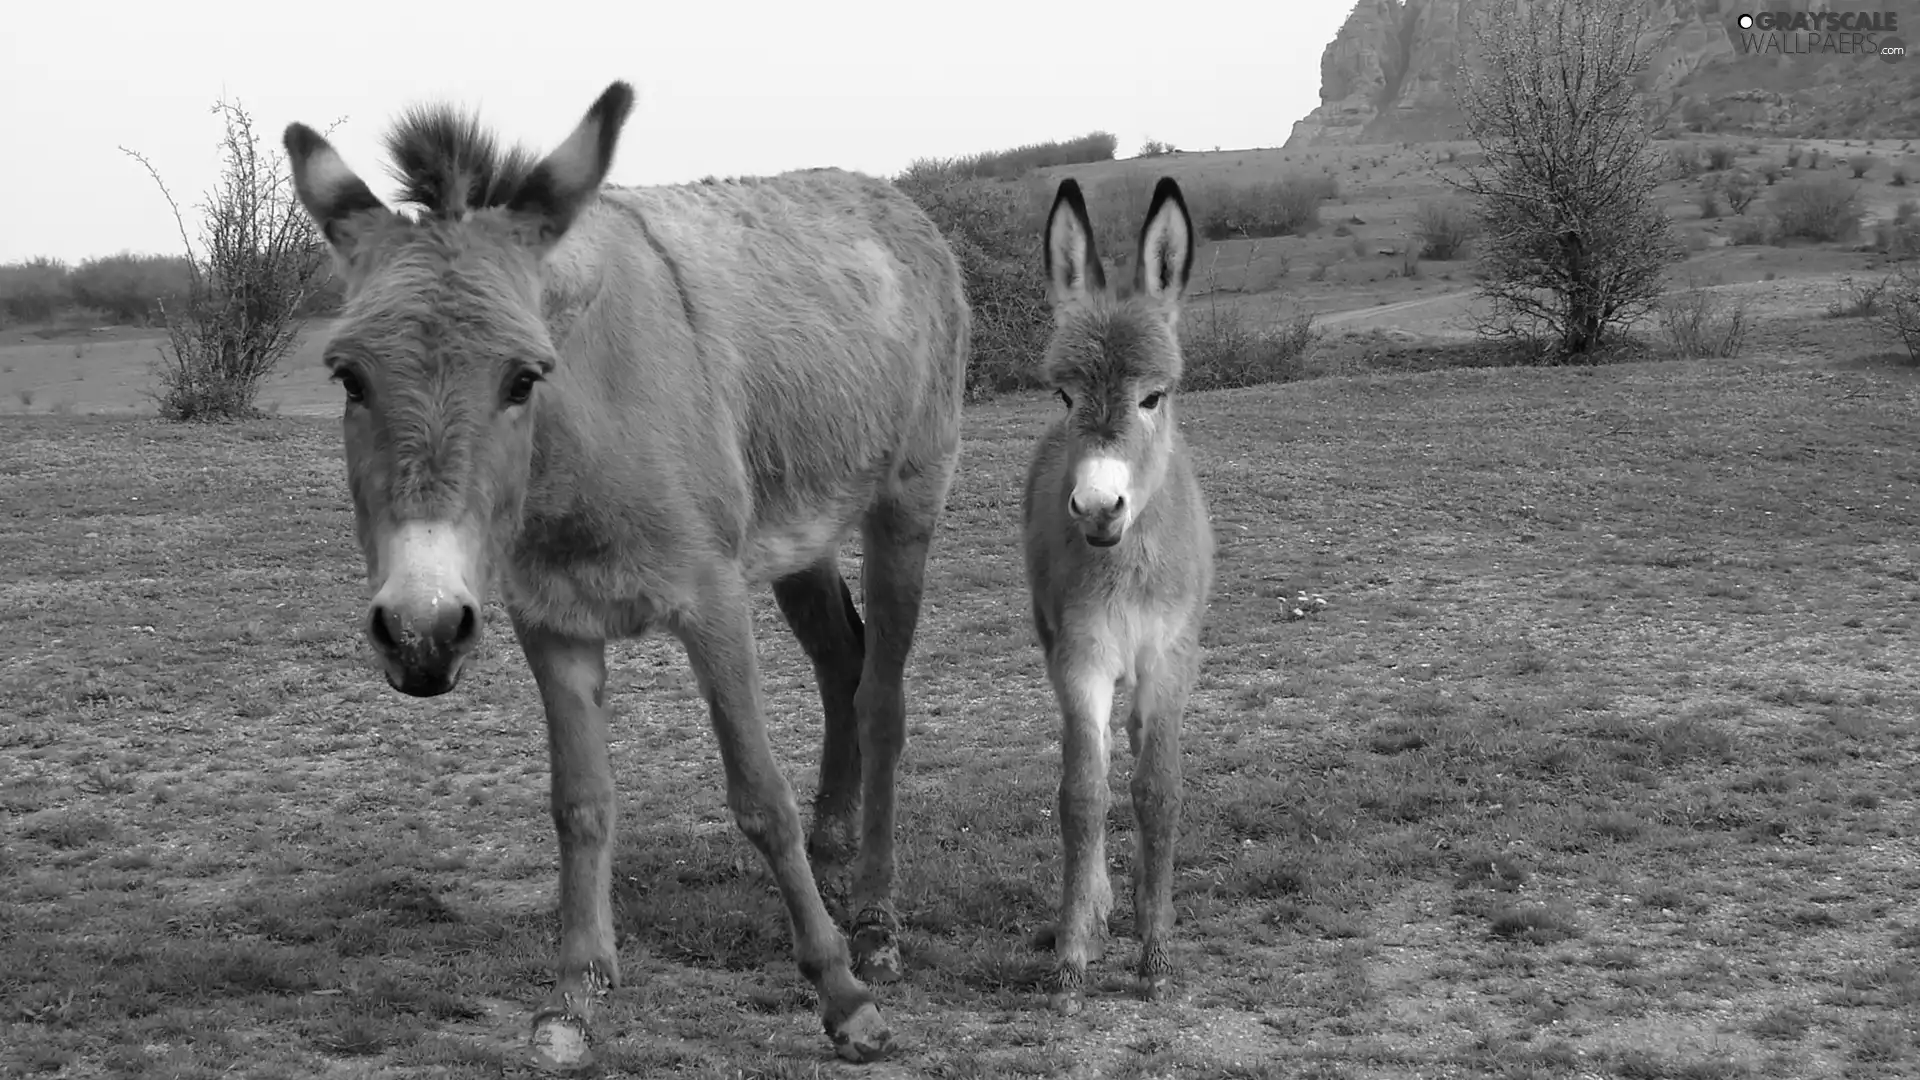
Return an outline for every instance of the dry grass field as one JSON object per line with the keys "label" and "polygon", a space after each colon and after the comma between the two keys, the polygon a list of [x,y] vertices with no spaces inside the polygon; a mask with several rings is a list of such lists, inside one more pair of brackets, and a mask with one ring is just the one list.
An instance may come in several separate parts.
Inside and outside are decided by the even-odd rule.
{"label": "dry grass field", "polygon": [[[1344,185],[1315,235],[1259,242],[1291,263],[1269,286],[1220,295],[1251,310],[1323,312],[1317,379],[1186,396],[1181,406],[1221,542],[1206,665],[1186,723],[1187,806],[1177,864],[1181,983],[1168,1003],[1143,1004],[1124,990],[1133,954],[1124,887],[1099,991],[1069,1020],[1044,1007],[1049,956],[1026,945],[1057,899],[1057,719],[1030,628],[1017,548],[1018,488],[1029,446],[1058,404],[1028,393],[970,407],[963,467],[936,547],[913,664],[900,822],[907,979],[880,994],[902,1048],[889,1062],[851,1067],[833,1060],[795,965],[772,881],[725,811],[719,761],[685,657],[664,637],[613,649],[610,686],[623,820],[614,899],[627,977],[603,1020],[604,1076],[730,1078],[869,1077],[1362,1078],[1877,1078],[1915,1075],[1920,1050],[1920,380],[1856,319],[1827,318],[1823,305],[1876,257],[1840,246],[1700,247],[1689,267],[1752,299],[1760,322],[1742,358],[1543,369],[1454,366],[1453,294],[1470,287],[1465,260],[1386,278],[1334,225],[1386,247],[1431,189],[1417,147],[1321,151]],[[169,427],[136,410],[152,340],[120,332],[0,339],[0,664],[0,1077],[520,1077],[526,1019],[551,979],[555,859],[539,702],[499,610],[459,691],[423,701],[388,690],[355,632],[365,598],[329,388],[312,356],[298,355],[261,397],[283,415],[227,428]],[[758,619],[775,744],[803,801],[812,790],[819,714],[810,669],[765,596]],[[1124,740],[1113,775],[1116,882],[1132,857]],[[1161,158],[1176,174],[1232,154]],[[1681,222],[1710,237],[1725,219]]]}

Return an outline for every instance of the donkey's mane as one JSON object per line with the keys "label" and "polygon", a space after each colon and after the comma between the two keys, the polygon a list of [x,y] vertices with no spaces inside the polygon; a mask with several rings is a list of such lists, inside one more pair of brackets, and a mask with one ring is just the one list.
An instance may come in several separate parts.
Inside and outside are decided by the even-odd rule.
{"label": "donkey's mane", "polygon": [[401,200],[418,205],[433,216],[456,217],[467,211],[506,205],[539,163],[538,155],[522,146],[501,147],[493,132],[482,126],[477,115],[466,113],[449,104],[409,108],[389,131],[384,142],[393,162],[389,169],[402,186]]}

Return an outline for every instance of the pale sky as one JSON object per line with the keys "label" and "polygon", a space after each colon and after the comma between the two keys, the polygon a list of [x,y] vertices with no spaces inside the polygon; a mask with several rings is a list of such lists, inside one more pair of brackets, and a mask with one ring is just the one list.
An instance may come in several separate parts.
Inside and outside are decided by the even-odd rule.
{"label": "pale sky", "polygon": [[1188,149],[1276,147],[1318,99],[1319,55],[1353,5],[1347,0],[1201,0],[1180,4],[1066,4],[1034,0],[958,0],[937,6],[858,0],[771,3],[718,0],[528,0],[495,8],[484,1],[443,7],[337,0],[288,3],[176,0],[170,3],[24,3],[10,6],[0,52],[0,263],[46,254],[71,261],[122,251],[176,253],[179,235],[157,187],[119,145],[146,153],[188,212],[217,178],[219,121],[208,109],[222,95],[242,102],[276,152],[284,125],[298,119],[319,129],[344,116],[333,143],[383,199],[393,190],[378,143],[390,119],[410,103],[443,98],[477,110],[505,141],[554,148],[612,79],[631,81],[639,99],[622,135],[610,182],[642,185],[831,165],[891,176],[918,156],[951,156],[1104,130],[1117,134],[1123,158],[1151,136]]}

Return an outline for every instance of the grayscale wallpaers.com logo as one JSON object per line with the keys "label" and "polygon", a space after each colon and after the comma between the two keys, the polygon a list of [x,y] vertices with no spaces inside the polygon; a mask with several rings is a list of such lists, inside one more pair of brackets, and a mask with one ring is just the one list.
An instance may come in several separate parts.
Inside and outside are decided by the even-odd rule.
{"label": "grayscale wallpaers.com logo", "polygon": [[1835,9],[1819,11],[1775,9],[1735,10],[1728,20],[1727,31],[1738,54],[1776,57],[1856,55],[1892,63],[1905,59],[1906,49],[1898,34],[1898,13],[1848,5],[1835,5]]}

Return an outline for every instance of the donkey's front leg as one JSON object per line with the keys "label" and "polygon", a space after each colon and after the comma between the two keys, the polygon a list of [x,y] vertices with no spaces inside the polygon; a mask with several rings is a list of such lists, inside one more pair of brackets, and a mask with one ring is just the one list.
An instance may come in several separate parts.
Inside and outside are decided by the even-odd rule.
{"label": "donkey's front leg", "polygon": [[561,946],[555,988],[534,1016],[531,1045],[535,1060],[546,1066],[579,1068],[591,1064],[591,1013],[596,1000],[619,981],[619,970],[610,904],[610,873],[616,811],[608,751],[608,727],[605,703],[605,641],[573,638],[514,620],[515,629],[544,703],[549,737],[552,811],[560,849]]}
{"label": "donkey's front leg", "polygon": [[1161,654],[1142,658],[1139,682],[1127,723],[1130,748],[1136,760],[1130,787],[1138,840],[1133,867],[1134,920],[1141,948],[1137,972],[1142,993],[1152,1001],[1166,996],[1174,970],[1169,947],[1174,921],[1172,893],[1174,853],[1183,798],[1180,726],[1198,658],[1197,642],[1182,640]]}
{"label": "donkey's front leg", "polygon": [[704,583],[693,611],[674,620],[674,629],[687,648],[691,665],[707,700],[725,768],[728,804],[740,829],[762,854],[773,874],[787,908],[799,969],[816,987],[824,1029],[841,1057],[857,1063],[877,1059],[888,1051],[892,1037],[867,987],[851,974],[849,946],[825,908],[806,854],[800,814],[793,791],[774,757],[765,725],[750,611],[744,580],[735,569],[715,569]]}
{"label": "donkey's front leg", "polygon": [[1087,964],[1103,955],[1112,898],[1105,847],[1109,791],[1110,721],[1116,678],[1112,673],[1072,656],[1056,653],[1050,671],[1063,716],[1062,747],[1062,779],[1059,791],[1059,814],[1063,845],[1062,900],[1054,940],[1056,964],[1051,1006],[1063,1014],[1076,1013],[1084,1004]]}

